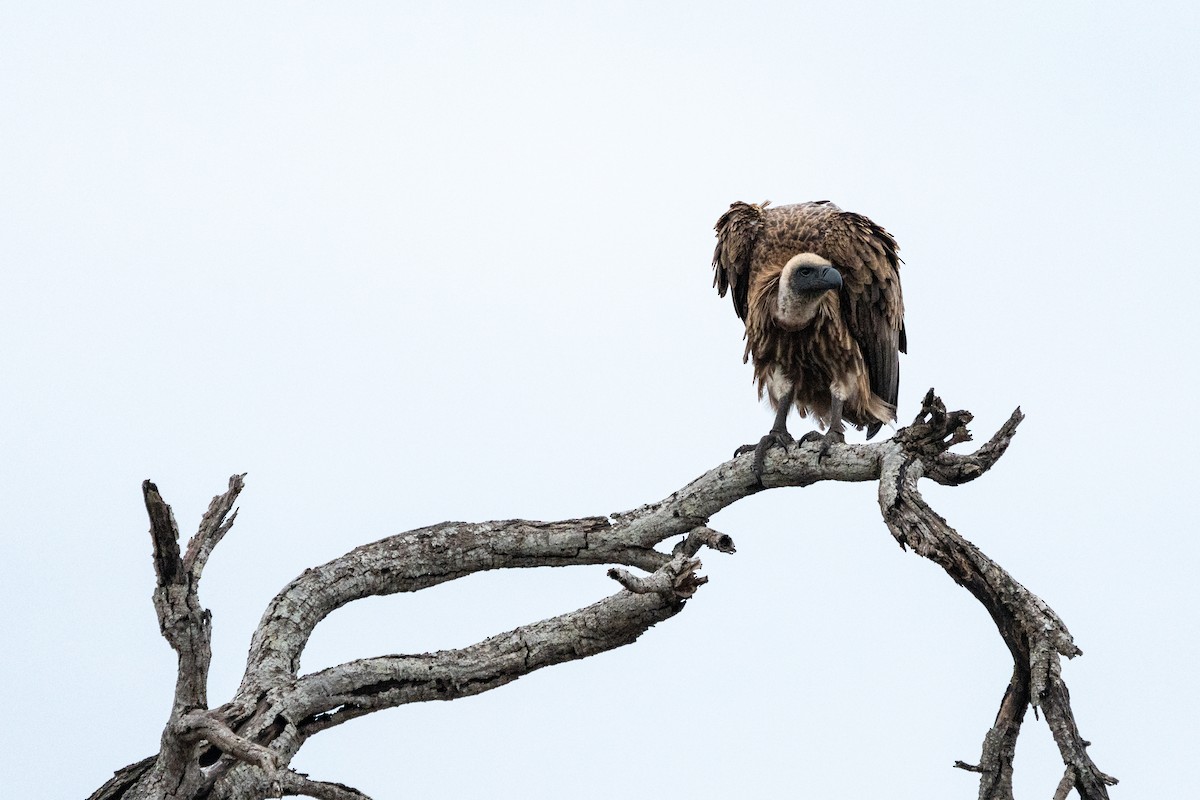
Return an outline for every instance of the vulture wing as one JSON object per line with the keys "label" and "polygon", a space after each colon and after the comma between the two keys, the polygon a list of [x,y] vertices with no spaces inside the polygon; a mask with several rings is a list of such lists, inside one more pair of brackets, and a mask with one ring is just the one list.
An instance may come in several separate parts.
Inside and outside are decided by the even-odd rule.
{"label": "vulture wing", "polygon": [[[899,353],[908,351],[903,316],[903,302],[899,276],[898,244],[885,229],[860,214],[838,211],[830,216],[824,238],[826,250],[824,254],[842,274],[841,307],[843,319],[862,352],[872,392],[893,406],[897,404],[899,380]],[[867,430],[867,438],[873,437],[881,427],[881,423],[872,423]]]}
{"label": "vulture wing", "polygon": [[739,317],[745,321],[747,315],[751,268],[755,243],[764,226],[764,210],[769,201],[757,205],[738,201],[732,204],[727,212],[721,216],[715,227],[718,239],[713,258],[714,284],[722,298],[731,289],[734,308]]}

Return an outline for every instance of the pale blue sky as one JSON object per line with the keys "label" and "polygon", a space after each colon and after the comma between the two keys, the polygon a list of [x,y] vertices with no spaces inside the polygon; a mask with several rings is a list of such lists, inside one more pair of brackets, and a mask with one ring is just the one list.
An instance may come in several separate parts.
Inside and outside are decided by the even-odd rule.
{"label": "pale blue sky", "polygon": [[[1197,546],[1189,480],[1196,383],[1197,92],[1200,15],[1192,4],[1035,3],[753,4],[30,3],[0,9],[0,453],[0,601],[4,604],[0,677],[10,721],[0,731],[6,795],[83,798],[118,768],[154,752],[168,711],[175,663],[150,607],[153,576],[139,482],[154,478],[187,530],[232,472],[250,472],[238,524],[207,567],[201,599],[214,611],[213,704],[234,691],[251,631],[269,598],[296,573],[369,540],[445,519],[563,518],[617,511],[662,498],[770,427],[742,360],[741,323],[710,287],[711,226],[731,201],[830,199],[883,223],[901,242],[911,355],[902,361],[900,419],[909,420],[928,386],[974,413],[983,439],[1019,404],[1029,417],[995,473],[965,488],[926,490],[937,510],[1060,612],[1086,655],[1064,666],[1079,722],[1100,767],[1122,778],[1114,799],[1176,796],[1197,715]],[[748,498],[712,522],[738,542],[738,555],[704,557],[709,583],[682,614],[614,654],[549,669],[478,698],[380,713],[316,737],[294,763],[315,778],[348,782],[376,797],[610,797],[624,791],[710,796],[973,798],[976,778],[949,765],[976,759],[1012,666],[987,614],[939,570],[894,546],[867,486],[823,485]],[[317,630],[304,669],[372,655],[456,646],[590,602],[617,589],[600,568],[490,575],[341,610]],[[1062,769],[1044,724],[1029,716],[1017,765],[1018,796],[1049,797]],[[37,786],[29,776],[65,754],[70,765]]]}

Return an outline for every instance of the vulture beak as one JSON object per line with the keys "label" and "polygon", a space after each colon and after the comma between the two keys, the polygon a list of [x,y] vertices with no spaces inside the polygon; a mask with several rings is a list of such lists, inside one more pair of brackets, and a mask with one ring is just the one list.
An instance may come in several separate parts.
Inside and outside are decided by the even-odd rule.
{"label": "vulture beak", "polygon": [[833,289],[840,289],[843,284],[842,277],[837,270],[833,266],[821,268],[817,280],[824,288]]}
{"label": "vulture beak", "polygon": [[842,278],[839,272],[831,266],[799,265],[793,269],[790,278],[790,290],[797,294],[805,294],[840,289],[843,284]]}

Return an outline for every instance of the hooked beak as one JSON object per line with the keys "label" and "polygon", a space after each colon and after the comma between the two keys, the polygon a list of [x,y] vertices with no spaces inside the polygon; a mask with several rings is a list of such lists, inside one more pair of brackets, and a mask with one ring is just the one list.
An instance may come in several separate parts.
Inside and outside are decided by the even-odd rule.
{"label": "hooked beak", "polygon": [[795,269],[790,278],[790,291],[799,294],[808,294],[841,289],[843,282],[840,274],[833,266],[818,267],[814,266]]}
{"label": "hooked beak", "polygon": [[842,278],[839,272],[833,267],[822,267],[817,277],[817,282],[821,287],[829,289],[840,289],[843,284]]}

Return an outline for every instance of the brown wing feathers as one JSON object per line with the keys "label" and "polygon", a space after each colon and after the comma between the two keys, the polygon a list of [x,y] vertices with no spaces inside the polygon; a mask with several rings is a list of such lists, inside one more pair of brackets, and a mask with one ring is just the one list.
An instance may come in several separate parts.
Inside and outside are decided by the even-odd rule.
{"label": "brown wing feathers", "polygon": [[[898,398],[899,370],[899,353],[907,349],[903,339],[903,302],[900,288],[898,246],[895,240],[887,231],[864,216],[848,212],[839,212],[839,249],[844,250],[845,268],[861,276],[862,280],[856,282],[854,293],[844,287],[843,309],[847,325],[860,348],[867,369],[872,392],[894,407]],[[882,425],[876,422],[868,425],[868,438],[874,436]],[[842,266],[835,260],[835,266]]]}
{"label": "brown wing feathers", "polygon": [[716,223],[718,242],[714,255],[714,285],[722,298],[732,287],[732,301],[739,318],[746,320],[753,247],[762,230],[764,209],[770,201],[757,205],[740,202],[732,203],[730,208]]}

